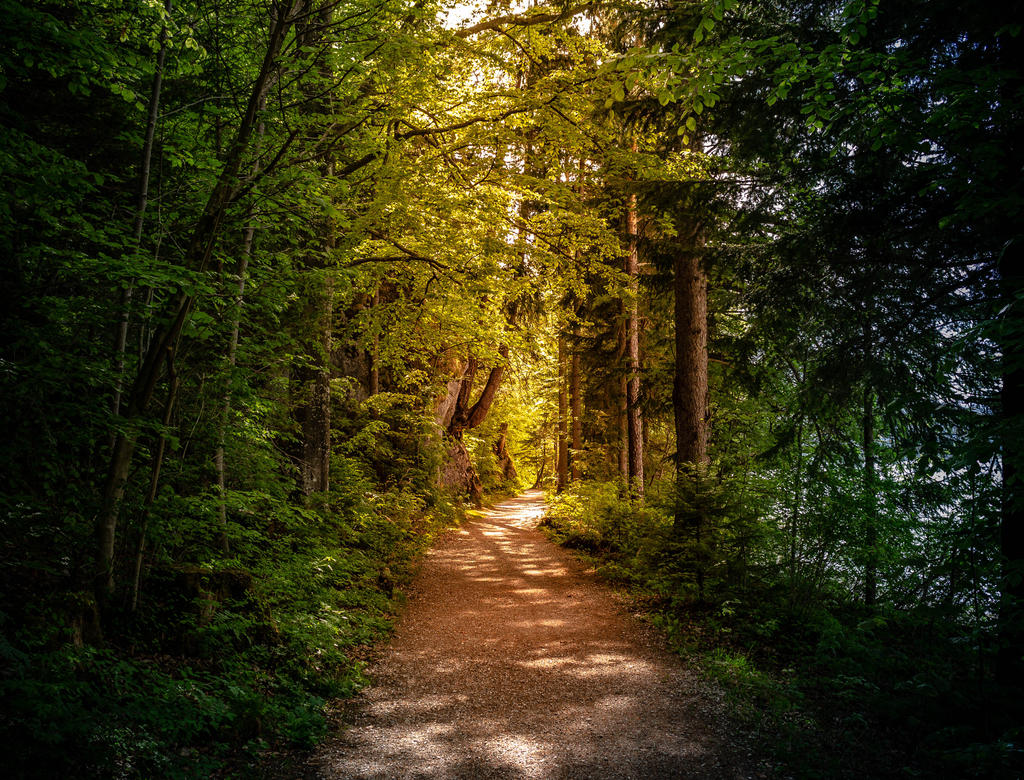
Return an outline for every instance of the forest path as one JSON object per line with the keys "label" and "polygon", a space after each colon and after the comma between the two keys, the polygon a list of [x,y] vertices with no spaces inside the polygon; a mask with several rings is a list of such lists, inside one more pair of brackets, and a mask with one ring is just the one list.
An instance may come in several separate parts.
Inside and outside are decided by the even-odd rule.
{"label": "forest path", "polygon": [[625,612],[620,600],[567,552],[549,542],[535,527],[545,508],[538,490],[500,504],[442,538],[424,562],[392,641],[369,671],[374,683],[347,706],[345,731],[327,742],[316,758],[316,777],[329,778],[734,778],[755,776],[743,742],[730,734],[719,695],[671,653],[657,633]]}

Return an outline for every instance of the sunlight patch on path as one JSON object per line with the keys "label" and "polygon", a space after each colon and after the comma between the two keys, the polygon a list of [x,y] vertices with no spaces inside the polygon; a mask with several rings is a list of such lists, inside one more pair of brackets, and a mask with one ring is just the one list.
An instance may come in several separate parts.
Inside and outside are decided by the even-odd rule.
{"label": "sunlight patch on path", "polygon": [[661,647],[649,630],[622,612],[611,595],[562,550],[548,543],[534,528],[545,510],[539,492],[500,504],[446,537],[428,556],[388,649],[370,670],[375,683],[349,706],[348,729],[325,747],[318,761],[319,778],[726,778],[747,777],[723,751],[719,708],[688,669]]}

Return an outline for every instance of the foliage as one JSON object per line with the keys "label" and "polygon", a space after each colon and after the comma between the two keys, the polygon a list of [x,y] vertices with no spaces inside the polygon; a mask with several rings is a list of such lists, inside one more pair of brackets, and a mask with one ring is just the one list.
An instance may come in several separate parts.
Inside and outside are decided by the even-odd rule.
{"label": "foliage", "polygon": [[[674,535],[672,507],[639,509],[621,498],[614,483],[583,485],[579,490],[555,496],[540,526],[563,546],[583,551],[602,578],[626,586],[677,650],[726,688],[736,716],[757,734],[785,771],[800,776],[899,776],[904,770],[923,774],[1008,777],[1019,767],[1020,754],[1014,747],[1015,725],[998,713],[1012,711],[1012,694],[985,680],[978,660],[987,653],[982,635],[950,619],[950,606],[922,604],[900,609],[869,610],[852,594],[839,588],[816,592],[811,602],[806,582],[790,582],[778,568],[757,566],[756,557],[740,558],[741,545],[718,551],[724,575],[712,576],[715,566],[709,564],[705,601],[698,600],[692,571],[700,556],[689,542]],[[732,527],[721,515],[713,523],[720,528]]]}

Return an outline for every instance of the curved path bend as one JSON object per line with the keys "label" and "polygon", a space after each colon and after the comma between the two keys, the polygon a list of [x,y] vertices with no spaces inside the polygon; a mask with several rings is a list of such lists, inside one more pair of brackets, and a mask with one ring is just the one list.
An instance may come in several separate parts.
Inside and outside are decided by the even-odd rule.
{"label": "curved path bend", "polygon": [[658,634],[628,614],[610,589],[598,582],[568,552],[550,543],[535,527],[544,509],[542,493],[530,492],[501,504],[442,538],[424,562],[392,640],[369,670],[373,684],[346,706],[346,728],[323,747],[315,761],[319,778],[509,778],[756,778],[743,741],[730,732],[719,695],[665,648]]}

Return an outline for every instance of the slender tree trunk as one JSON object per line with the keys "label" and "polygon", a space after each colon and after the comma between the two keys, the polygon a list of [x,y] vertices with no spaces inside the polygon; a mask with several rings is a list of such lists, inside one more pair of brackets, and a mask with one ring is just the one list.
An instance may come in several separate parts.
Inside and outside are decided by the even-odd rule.
{"label": "slender tree trunk", "polygon": [[644,492],[644,449],[643,424],[641,404],[641,371],[640,348],[638,231],[635,195],[630,195],[627,214],[627,233],[629,237],[629,248],[625,269],[629,278],[630,299],[627,323],[627,357],[629,374],[627,388],[628,483],[631,493],[642,499]]}
{"label": "slender tree trunk", "polygon": [[331,392],[330,388],[333,329],[333,286],[329,279],[325,279],[317,296],[317,315],[316,329],[319,340],[313,345],[314,361],[307,388],[308,400],[302,415],[302,434],[303,438],[301,464],[302,491],[305,496],[326,492],[329,488],[331,441]]}
{"label": "slender tree trunk", "polygon": [[796,455],[794,467],[794,473],[793,502],[791,510],[789,526],[789,577],[791,584],[796,583],[796,565],[798,541],[798,526],[800,514],[802,507],[803,429],[803,419],[802,412],[797,425],[796,440]]}
{"label": "slender tree trunk", "polygon": [[[153,456],[149,488],[143,506],[140,521],[135,553],[130,611],[134,613],[137,608],[140,591],[141,572],[144,556],[149,516],[159,488],[159,481],[166,445],[166,436],[161,433]],[[179,384],[173,368],[173,363],[169,360],[168,371],[170,384],[161,424],[165,429],[170,425]]]}
{"label": "slender tree trunk", "polygon": [[232,320],[232,326],[226,362],[227,380],[221,404],[217,443],[214,457],[219,499],[218,511],[220,542],[221,551],[226,554],[230,551],[227,533],[226,478],[225,448],[227,431],[231,408],[232,376],[237,363],[237,352],[239,340],[241,314],[244,298],[248,262],[251,256],[255,227],[252,222],[255,214],[250,209],[249,222],[243,236],[242,250],[237,269],[237,283]]}
{"label": "slender tree trunk", "polygon": [[[199,273],[207,271],[225,210],[235,196],[235,187],[243,156],[248,149],[257,120],[258,110],[277,65],[277,59],[287,32],[293,22],[290,9],[273,21],[263,63],[254,83],[238,133],[228,153],[220,175],[197,222],[184,253],[183,265]],[[102,601],[114,588],[114,555],[118,514],[136,445],[135,433],[129,431],[118,434],[112,449],[95,524],[96,550],[95,588],[98,600]],[[154,333],[134,381],[127,403],[122,409],[122,416],[129,424],[145,414],[161,374],[161,366],[168,355],[173,355],[182,329],[195,300],[192,294],[182,292],[172,301],[167,322]]]}
{"label": "slender tree trunk", "polygon": [[625,363],[626,343],[626,330],[625,321],[620,325],[619,338],[621,348],[620,353],[618,387],[616,416],[618,437],[618,463],[619,475],[625,490],[629,483],[629,438],[628,415],[628,376]]}
{"label": "slender tree trunk", "polygon": [[542,433],[541,438],[541,451],[539,464],[536,479],[531,489],[537,490],[542,485],[547,463],[547,436]]}
{"label": "slender tree trunk", "polygon": [[569,388],[570,392],[571,426],[571,450],[570,457],[571,471],[570,476],[572,481],[576,482],[581,476],[580,462],[583,446],[582,439],[582,400],[580,382],[580,355],[578,349],[574,348],[571,355]]}
{"label": "slender tree trunk", "polygon": [[866,550],[864,596],[865,604],[870,606],[875,604],[877,599],[878,535],[877,516],[877,491],[873,391],[869,383],[864,389],[863,402],[863,447],[864,453],[863,486],[865,506],[865,546]]}
{"label": "slender tree trunk", "polygon": [[[214,456],[219,500],[218,507],[218,520],[221,550],[225,555],[231,552],[227,532],[226,473],[225,448],[228,425],[231,409],[231,399],[234,370],[237,364],[237,354],[248,265],[251,257],[255,231],[255,205],[249,204],[247,223],[243,233],[242,249],[237,268],[237,281],[226,365],[227,376],[221,406],[217,437],[217,443]],[[264,128],[262,121],[258,128],[258,135],[263,136]],[[258,163],[253,166],[253,174],[258,176],[259,168]]]}
{"label": "slender tree trunk", "polygon": [[561,492],[566,488],[568,481],[568,432],[567,369],[566,340],[564,334],[560,333],[558,340],[558,411],[557,432],[557,477],[556,488],[557,492]]}
{"label": "slender tree trunk", "polygon": [[[162,86],[162,79],[165,67],[168,35],[166,26],[162,26],[159,37],[159,47],[148,107],[147,123],[140,163],[135,209],[132,246],[136,249],[140,247],[147,209],[155,132],[158,120]],[[121,409],[127,340],[130,322],[130,312],[134,291],[134,281],[121,290],[121,319],[118,326],[115,343],[117,385],[112,402],[112,409],[114,416],[120,415]],[[172,0],[165,0],[165,10],[169,15],[172,9]]]}

